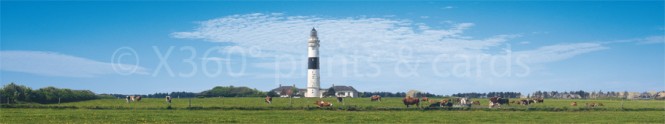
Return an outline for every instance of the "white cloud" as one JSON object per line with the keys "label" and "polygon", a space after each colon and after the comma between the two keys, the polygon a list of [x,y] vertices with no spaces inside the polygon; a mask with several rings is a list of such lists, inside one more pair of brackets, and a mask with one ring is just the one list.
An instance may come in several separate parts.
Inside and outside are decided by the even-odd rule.
{"label": "white cloud", "polygon": [[650,36],[638,38],[625,39],[619,40],[615,40],[611,41],[601,42],[602,44],[606,44],[623,43],[633,43],[642,45],[645,44],[652,44],[661,43],[665,43],[665,36],[661,35],[653,35],[655,36]]}
{"label": "white cloud", "polygon": [[635,40],[639,43],[637,44],[648,44],[661,43],[665,43],[665,36],[661,36],[663,35],[659,36],[651,36]]}
{"label": "white cloud", "polygon": [[210,57],[206,58],[200,58],[204,61],[223,61],[225,62],[230,61],[228,59],[220,57]]}
{"label": "white cloud", "polygon": [[[339,57],[370,59],[371,61],[391,64],[380,66],[390,68],[394,67],[394,62],[405,60],[412,62],[430,62],[440,54],[473,56],[499,56],[504,53],[495,53],[511,40],[522,36],[509,34],[497,35],[481,38],[466,36],[463,33],[473,27],[474,23],[448,23],[449,28],[441,29],[433,28],[425,24],[413,22],[409,20],[398,20],[390,18],[367,18],[363,17],[335,18],[325,18],[313,16],[286,16],[282,14],[265,14],[257,13],[243,15],[234,15],[200,22],[198,27],[192,31],[184,32],[176,32],[171,35],[176,38],[197,39],[213,42],[229,42],[238,47],[250,48],[251,47],[260,48],[269,56],[285,55],[292,56],[305,56],[309,32],[312,27],[316,27],[321,41],[321,56],[326,58]],[[586,53],[606,49],[602,44],[590,43],[577,43],[573,44],[561,44],[541,47],[533,50],[517,51],[512,53],[528,56],[529,63],[542,63],[562,60]],[[271,62],[261,63],[258,67],[270,68],[275,66]]]}
{"label": "white cloud", "polygon": [[520,51],[513,53],[518,56],[521,55],[526,55],[528,63],[543,63],[557,61],[566,59],[585,53],[601,50],[608,49],[608,47],[603,46],[598,43],[575,43],[571,44],[563,44],[547,46],[544,46],[534,50]]}
{"label": "white cloud", "polygon": [[463,32],[473,26],[473,23],[459,23],[453,24],[447,29],[432,29],[425,25],[412,23],[408,20],[396,20],[380,18],[353,18],[327,19],[311,16],[284,16],[280,14],[258,14],[236,15],[200,22],[200,26],[191,32],[176,32],[171,35],[177,38],[200,39],[213,42],[230,42],[242,47],[258,47],[265,51],[281,54],[301,55],[305,53],[309,31],[313,26],[318,29],[321,42],[321,56],[330,56],[341,55],[346,56],[353,55],[361,57],[377,57],[388,60],[395,60],[397,50],[408,49],[413,51],[413,55],[424,56],[432,56],[443,53],[452,54],[465,54],[480,53],[484,50],[499,45],[507,40],[519,36],[513,35],[499,35],[481,39],[475,39],[461,35]]}
{"label": "white cloud", "polygon": [[[48,76],[67,77],[95,77],[100,75],[111,74],[116,72],[113,68],[114,63],[109,63],[101,62],[79,57],[52,52],[34,51],[0,51],[0,70],[5,71],[21,72],[26,73]],[[146,74],[146,70],[145,68],[133,65],[121,64],[116,64],[116,66],[124,68],[136,68],[136,74]]]}

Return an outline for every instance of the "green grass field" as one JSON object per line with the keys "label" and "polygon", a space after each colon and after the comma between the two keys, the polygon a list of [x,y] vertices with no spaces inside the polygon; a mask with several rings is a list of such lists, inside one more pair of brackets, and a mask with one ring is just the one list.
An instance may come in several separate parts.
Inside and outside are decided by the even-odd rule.
{"label": "green grass field", "polygon": [[[265,104],[262,98],[191,98],[191,108],[189,104],[190,99],[174,99],[170,110],[163,99],[156,99],[144,98],[141,102],[125,103],[124,99],[105,99],[58,104],[40,104],[4,105],[0,110],[1,115],[0,123],[120,123],[200,123],[231,122],[240,123],[311,122],[329,123],[366,122],[378,122],[397,123],[401,122],[426,123],[446,122],[457,123],[463,122],[534,123],[540,122],[551,123],[579,123],[583,122],[618,123],[632,122],[637,123],[665,123],[665,100],[572,100],[546,99],[545,103],[533,104],[529,106],[515,105],[504,105],[500,108],[487,109],[487,99],[473,99],[481,101],[482,105],[469,108],[433,109],[406,108],[401,102],[401,98],[383,98],[383,102],[370,102],[369,98],[346,98],[344,104],[335,102],[334,98],[327,98],[323,100],[333,102],[333,107],[324,109],[316,108],[313,103],[319,98],[274,98],[273,104]],[[605,106],[593,108],[584,107],[585,102],[602,102]],[[578,102],[579,106],[575,107],[569,105],[573,101]],[[433,98],[437,101],[441,98]]]}

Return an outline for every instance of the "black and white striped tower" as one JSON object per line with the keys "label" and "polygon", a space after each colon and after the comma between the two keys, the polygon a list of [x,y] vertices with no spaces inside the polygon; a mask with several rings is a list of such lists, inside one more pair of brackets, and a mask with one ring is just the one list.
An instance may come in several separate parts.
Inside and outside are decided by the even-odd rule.
{"label": "black and white striped tower", "polygon": [[311,31],[310,38],[308,42],[308,62],[307,83],[307,92],[305,93],[305,97],[321,97],[320,90],[320,86],[319,65],[319,42],[317,34],[317,31],[313,28]]}

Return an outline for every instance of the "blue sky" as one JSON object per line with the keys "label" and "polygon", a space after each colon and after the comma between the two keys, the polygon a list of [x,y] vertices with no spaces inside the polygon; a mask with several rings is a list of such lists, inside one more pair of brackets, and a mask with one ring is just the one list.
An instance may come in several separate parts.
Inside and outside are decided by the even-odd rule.
{"label": "blue sky", "polygon": [[412,89],[441,94],[465,92],[514,91],[528,93],[538,90],[551,90],[656,91],[665,90],[664,54],[665,10],[663,1],[615,2],[527,2],[460,2],[450,1],[428,2],[185,2],[29,2],[1,1],[0,84],[14,82],[36,88],[51,86],[79,89],[89,89],[99,93],[143,94],[156,92],[187,91],[198,92],[216,86],[247,86],[267,91],[281,84],[305,87],[306,48],[309,30],[316,26],[321,40],[321,84],[324,88],[334,85],[350,85],[361,91],[380,91],[403,92]]}

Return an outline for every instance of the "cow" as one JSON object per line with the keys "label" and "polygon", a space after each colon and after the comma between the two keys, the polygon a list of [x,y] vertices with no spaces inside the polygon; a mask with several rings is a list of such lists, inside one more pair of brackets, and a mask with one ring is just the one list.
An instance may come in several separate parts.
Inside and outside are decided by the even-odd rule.
{"label": "cow", "polygon": [[316,104],[319,108],[324,107],[331,107],[334,105],[332,103],[323,101],[322,100],[318,100],[313,104]]}
{"label": "cow", "polygon": [[593,103],[585,103],[587,107],[594,107],[605,106],[601,103],[591,102]]}
{"label": "cow", "polygon": [[497,96],[490,98],[489,107],[490,108],[492,108],[496,107],[501,108],[501,103],[499,103],[499,99],[500,101],[501,97],[495,97]]}
{"label": "cow", "polygon": [[449,108],[453,106],[453,101],[449,100],[450,99],[447,100],[443,99],[445,100],[441,100],[440,105],[442,107],[449,107]]}
{"label": "cow", "polygon": [[125,99],[128,104],[129,102],[130,104],[131,100],[130,96],[126,96],[126,99]]}
{"label": "cow", "polygon": [[169,96],[166,96],[165,101],[166,99],[166,102],[170,104],[172,100],[173,99]]}
{"label": "cow", "polygon": [[569,105],[573,106],[577,106],[577,102],[573,102]]}
{"label": "cow", "polygon": [[140,96],[136,96],[135,99],[136,102],[141,102],[139,101],[143,98]]}
{"label": "cow", "polygon": [[370,97],[372,102],[374,101],[378,101],[381,102],[381,96],[379,95],[374,95]]}
{"label": "cow", "polygon": [[543,103],[544,101],[544,99],[542,98],[535,98],[534,101],[534,103]]}
{"label": "cow", "polygon": [[499,97],[498,102],[500,104],[504,104],[509,105],[509,99],[507,98],[503,98]]}
{"label": "cow", "polygon": [[433,108],[442,107],[441,104],[441,102],[437,102],[431,103],[434,101],[430,100],[431,102],[430,101],[431,105],[430,103],[429,108]]}
{"label": "cow", "polygon": [[476,101],[478,100],[474,101],[471,103],[474,105],[480,105],[480,101]]}
{"label": "cow", "polygon": [[460,102],[461,105],[465,105],[469,104],[468,101],[468,99],[466,98],[462,98],[461,97]]}
{"label": "cow", "polygon": [[337,97],[337,102],[342,103],[343,103],[343,97]]}
{"label": "cow", "polygon": [[424,102],[429,102],[429,101],[428,97],[423,97],[422,100]]}
{"label": "cow", "polygon": [[419,107],[419,102],[421,101],[417,98],[414,98],[410,96],[408,96],[403,99],[403,103],[405,104],[407,108],[411,105],[417,105],[415,106]]}
{"label": "cow", "polygon": [[265,101],[266,103],[271,104],[272,102],[272,97],[268,96],[266,96]]}
{"label": "cow", "polygon": [[533,101],[534,100],[523,99],[519,101],[518,104],[524,105],[528,105],[532,103]]}

